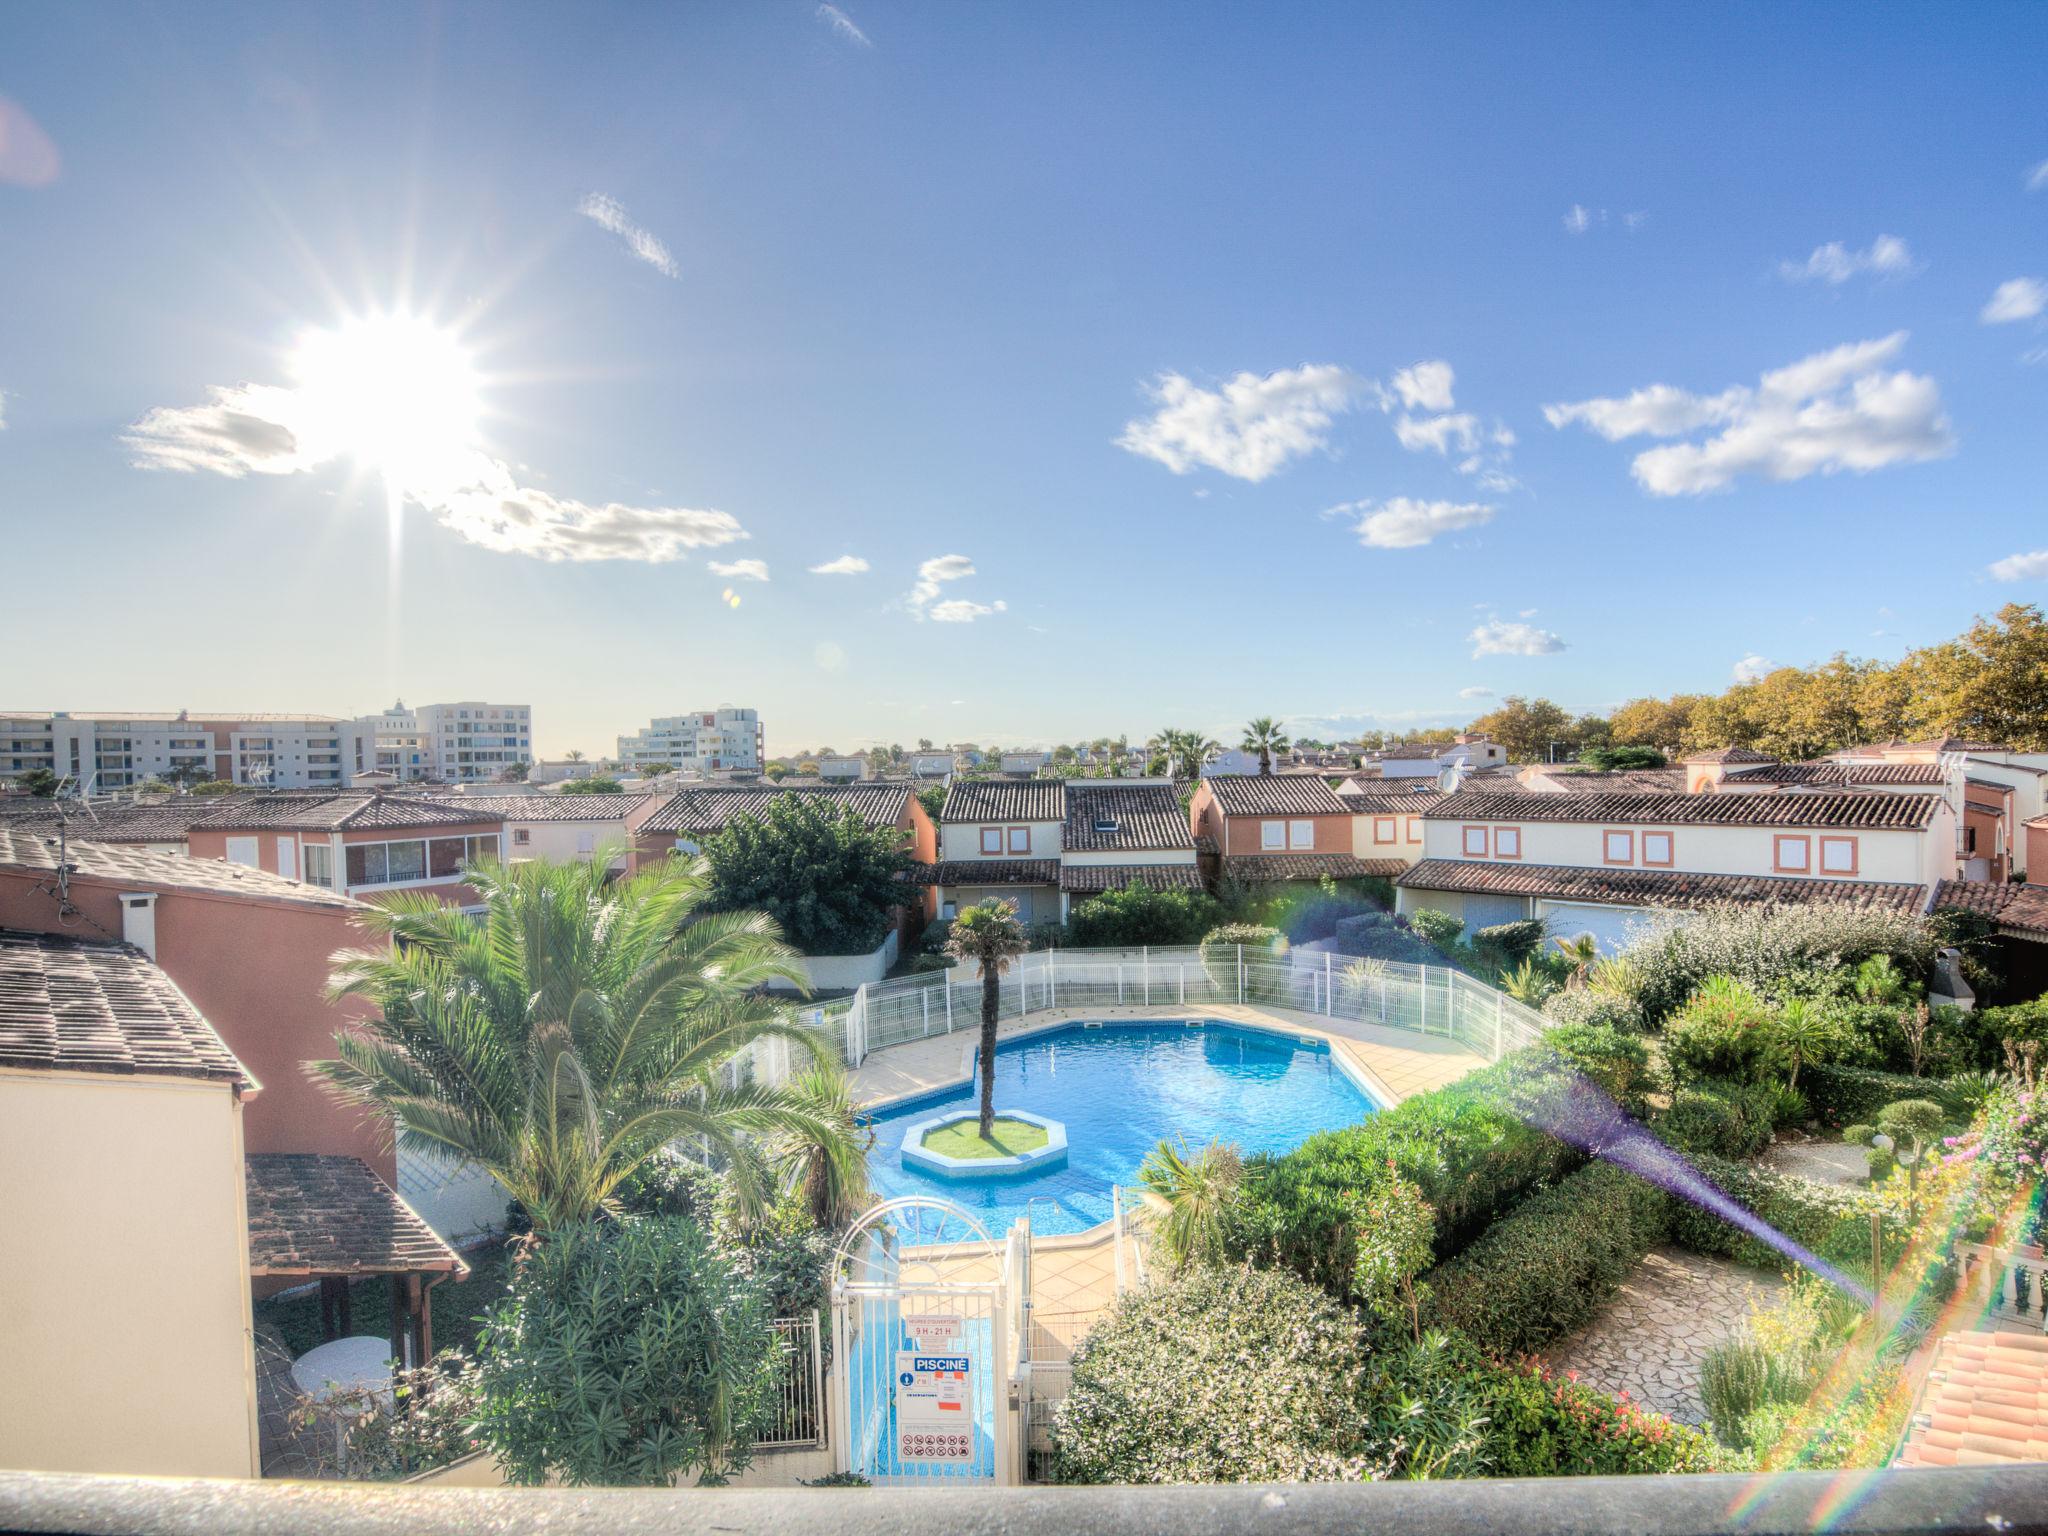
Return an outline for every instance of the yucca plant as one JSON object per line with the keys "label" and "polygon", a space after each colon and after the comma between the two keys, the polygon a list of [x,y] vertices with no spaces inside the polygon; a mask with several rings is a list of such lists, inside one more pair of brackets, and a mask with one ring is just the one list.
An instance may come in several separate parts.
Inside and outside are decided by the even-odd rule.
{"label": "yucca plant", "polygon": [[1540,1008],[1544,1000],[1557,990],[1557,983],[1549,971],[1542,966],[1534,956],[1526,957],[1516,968],[1501,973],[1498,984],[1501,991],[1514,1000],[1532,1008]]}
{"label": "yucca plant", "polygon": [[1161,1141],[1146,1158],[1139,1171],[1153,1239],[1170,1267],[1178,1271],[1191,1265],[1215,1263],[1223,1252],[1223,1219],[1242,1176],[1242,1158],[1235,1146],[1216,1140],[1190,1155],[1185,1142]]}

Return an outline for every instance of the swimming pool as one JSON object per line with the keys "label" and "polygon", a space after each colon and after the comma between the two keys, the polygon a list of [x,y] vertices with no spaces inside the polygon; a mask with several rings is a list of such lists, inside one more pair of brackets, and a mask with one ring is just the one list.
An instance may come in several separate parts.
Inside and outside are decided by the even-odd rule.
{"label": "swimming pool", "polygon": [[1379,1107],[1334,1060],[1325,1041],[1213,1020],[1067,1025],[1000,1044],[997,1051],[996,1108],[1033,1110],[1065,1122],[1069,1146],[1066,1165],[992,1181],[946,1179],[903,1166],[899,1150],[907,1126],[948,1110],[978,1104],[978,1086],[971,1082],[881,1106],[868,1118],[877,1135],[869,1155],[870,1177],[881,1199],[916,1194],[949,1199],[973,1212],[997,1239],[1027,1210],[1035,1233],[1073,1232],[1110,1219],[1113,1185],[1134,1185],[1143,1159],[1163,1139],[1179,1138],[1194,1150],[1214,1138],[1233,1143],[1246,1154],[1289,1151],[1317,1131],[1355,1123]]}

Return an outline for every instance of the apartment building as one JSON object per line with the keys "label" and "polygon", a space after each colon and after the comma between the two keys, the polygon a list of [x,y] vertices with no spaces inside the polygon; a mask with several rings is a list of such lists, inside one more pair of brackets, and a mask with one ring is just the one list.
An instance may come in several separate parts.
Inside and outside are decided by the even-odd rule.
{"label": "apartment building", "polygon": [[389,710],[357,720],[361,743],[354,765],[357,771],[390,773],[396,782],[463,783],[497,781],[509,768],[533,762],[531,706],[462,701],[407,708],[401,701]]}
{"label": "apartment building", "polygon": [[617,757],[624,769],[650,774],[672,770],[703,777],[759,773],[765,761],[764,729],[757,710],[730,706],[657,718],[633,735],[619,735]]}
{"label": "apartment building", "polygon": [[128,789],[154,778],[167,781],[207,779],[280,789],[348,786],[360,755],[361,726],[332,716],[270,713],[210,714],[143,712],[18,712],[0,713],[0,782],[44,768],[85,794]]}

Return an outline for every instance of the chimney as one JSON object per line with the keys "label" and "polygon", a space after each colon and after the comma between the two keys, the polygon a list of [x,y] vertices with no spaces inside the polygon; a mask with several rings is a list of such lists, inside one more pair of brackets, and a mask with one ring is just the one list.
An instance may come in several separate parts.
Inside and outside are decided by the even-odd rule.
{"label": "chimney", "polygon": [[156,893],[123,892],[120,897],[124,940],[155,960],[157,953],[155,915]]}

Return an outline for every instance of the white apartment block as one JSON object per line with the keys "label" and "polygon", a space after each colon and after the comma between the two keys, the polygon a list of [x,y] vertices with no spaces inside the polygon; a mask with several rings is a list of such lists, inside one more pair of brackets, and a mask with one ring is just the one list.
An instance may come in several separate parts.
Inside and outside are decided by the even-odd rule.
{"label": "white apartment block", "polygon": [[407,708],[401,702],[385,712],[354,722],[364,732],[355,770],[389,772],[400,782],[488,782],[498,780],[507,768],[533,761],[530,706],[463,701]]}
{"label": "white apartment block", "polygon": [[703,776],[759,773],[764,760],[764,734],[758,711],[750,708],[721,707],[717,709],[657,718],[639,732],[618,737],[618,759],[623,768],[652,774],[670,770]]}
{"label": "white apartment block", "polygon": [[57,711],[0,713],[0,781],[44,768],[88,794],[131,788],[152,779],[206,779],[277,788],[340,788],[351,783],[361,733],[356,723],[318,715],[257,713],[195,715],[190,712],[127,712],[98,714]]}

